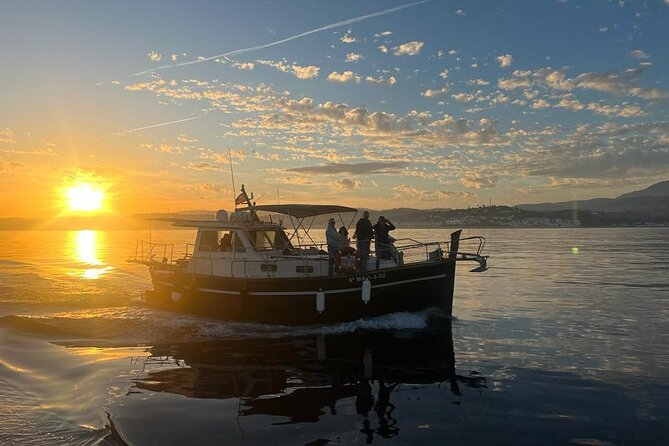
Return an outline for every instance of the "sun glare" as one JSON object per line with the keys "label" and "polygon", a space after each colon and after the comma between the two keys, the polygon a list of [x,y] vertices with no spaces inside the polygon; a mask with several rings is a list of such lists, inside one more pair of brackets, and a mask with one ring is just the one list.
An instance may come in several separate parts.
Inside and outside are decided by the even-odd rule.
{"label": "sun glare", "polygon": [[91,212],[101,210],[104,204],[104,192],[100,189],[88,183],[82,183],[69,188],[65,191],[67,207],[69,211],[80,212]]}

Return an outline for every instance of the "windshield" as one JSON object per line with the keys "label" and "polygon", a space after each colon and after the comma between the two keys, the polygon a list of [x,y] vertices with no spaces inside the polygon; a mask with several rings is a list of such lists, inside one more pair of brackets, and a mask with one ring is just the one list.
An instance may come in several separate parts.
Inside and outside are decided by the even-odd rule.
{"label": "windshield", "polygon": [[287,236],[283,230],[277,229],[268,229],[266,230],[256,230],[248,231],[248,235],[256,250],[260,251],[267,250],[278,250],[291,249],[292,246]]}

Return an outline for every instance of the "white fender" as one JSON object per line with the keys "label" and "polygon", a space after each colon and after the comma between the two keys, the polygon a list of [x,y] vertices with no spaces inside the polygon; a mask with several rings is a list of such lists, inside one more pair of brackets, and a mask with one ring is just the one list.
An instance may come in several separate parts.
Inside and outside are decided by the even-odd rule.
{"label": "white fender", "polygon": [[319,289],[316,294],[316,309],[319,314],[323,313],[325,309],[325,294],[323,290]]}
{"label": "white fender", "polygon": [[362,300],[366,305],[371,299],[371,282],[367,279],[365,279],[362,283]]}

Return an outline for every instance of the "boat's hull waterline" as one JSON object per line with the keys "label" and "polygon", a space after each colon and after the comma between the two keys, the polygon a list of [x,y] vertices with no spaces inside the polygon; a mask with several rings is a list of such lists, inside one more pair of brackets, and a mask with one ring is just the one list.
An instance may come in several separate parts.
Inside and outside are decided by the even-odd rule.
{"label": "boat's hull waterline", "polygon": [[147,303],[167,309],[229,320],[288,325],[330,324],[372,317],[390,313],[419,311],[432,307],[440,308],[449,317],[452,312],[456,260],[447,258],[432,262],[344,275],[326,277],[284,278],[233,278],[187,273],[174,268],[155,265],[150,269],[154,290],[145,292]]}

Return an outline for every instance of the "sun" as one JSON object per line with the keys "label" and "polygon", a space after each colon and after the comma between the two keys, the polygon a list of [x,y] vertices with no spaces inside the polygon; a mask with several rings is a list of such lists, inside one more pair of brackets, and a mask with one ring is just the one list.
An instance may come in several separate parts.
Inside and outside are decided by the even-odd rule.
{"label": "sun", "polygon": [[101,210],[104,206],[104,202],[105,194],[103,190],[90,183],[80,183],[65,190],[66,204],[69,211],[76,212],[92,212]]}

